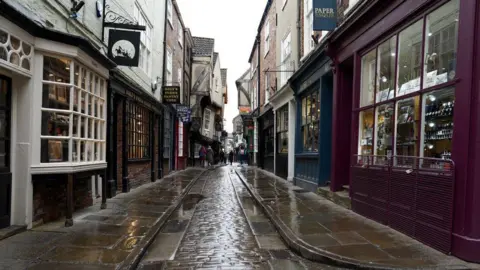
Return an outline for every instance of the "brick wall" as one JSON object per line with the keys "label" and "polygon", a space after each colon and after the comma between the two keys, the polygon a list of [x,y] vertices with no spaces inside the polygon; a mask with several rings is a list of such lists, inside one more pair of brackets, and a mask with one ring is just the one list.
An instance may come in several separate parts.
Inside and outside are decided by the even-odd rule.
{"label": "brick wall", "polygon": [[[266,76],[270,77],[268,79],[270,94],[271,97],[273,95],[272,86],[275,86],[276,78],[276,72],[263,72],[269,70],[275,70],[277,65],[276,64],[276,33],[277,29],[276,24],[276,1],[272,1],[269,11],[261,30],[260,51],[260,71],[261,69],[260,78],[260,105],[265,105],[266,87],[265,82]],[[269,22],[269,33],[270,37],[269,46],[269,51],[265,56],[265,38],[267,35],[266,31],[267,19]]]}
{"label": "brick wall", "polygon": [[128,164],[128,176],[130,183],[131,188],[135,188],[144,184],[147,183],[151,182],[151,162],[149,159],[148,161],[142,162],[137,162]]}
{"label": "brick wall", "polygon": [[117,105],[117,137],[117,190],[121,191],[122,189],[122,180],[123,176],[122,172],[123,168],[123,156],[122,158],[123,148],[122,150],[123,144],[122,138],[123,130],[123,102],[119,102]]}
{"label": "brick wall", "polygon": [[[66,213],[66,178],[68,177],[63,175],[52,178],[48,176],[34,176],[35,180],[33,186],[33,222],[41,222],[45,223],[57,220],[64,217]],[[90,176],[85,178],[79,178],[75,179],[73,188],[74,192],[73,196],[74,202],[74,211],[76,211],[93,205],[91,182]]]}
{"label": "brick wall", "polygon": [[[181,46],[178,40],[179,40],[179,34],[178,27],[181,27],[183,33],[183,27],[180,21],[179,16],[177,5],[175,2],[172,6],[173,6],[173,16],[171,25],[167,20],[166,35],[166,43],[170,49],[173,54],[172,69],[172,82],[167,82],[167,84],[173,84],[177,85],[178,79],[178,69],[182,67],[182,75],[183,73],[183,66],[184,52],[183,48],[184,48],[183,40]],[[166,79],[166,73],[165,76]]]}

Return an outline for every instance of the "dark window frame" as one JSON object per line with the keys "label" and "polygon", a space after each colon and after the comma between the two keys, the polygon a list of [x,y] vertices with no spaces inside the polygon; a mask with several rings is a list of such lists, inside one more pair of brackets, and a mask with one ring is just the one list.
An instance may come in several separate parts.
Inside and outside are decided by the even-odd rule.
{"label": "dark window frame", "polygon": [[[282,107],[276,111],[276,142],[277,148],[276,152],[280,154],[283,154],[288,153],[288,148],[289,144],[288,139],[288,126],[289,120],[288,115],[289,111],[288,104]],[[287,151],[283,152],[281,150],[280,144],[280,140],[284,140],[283,139],[286,139],[286,143]],[[284,138],[282,139],[283,136]]]}
{"label": "dark window frame", "polygon": [[150,111],[146,108],[134,102],[127,102],[127,125],[126,129],[127,135],[128,161],[145,160],[151,160],[151,145],[150,122],[151,118]]}

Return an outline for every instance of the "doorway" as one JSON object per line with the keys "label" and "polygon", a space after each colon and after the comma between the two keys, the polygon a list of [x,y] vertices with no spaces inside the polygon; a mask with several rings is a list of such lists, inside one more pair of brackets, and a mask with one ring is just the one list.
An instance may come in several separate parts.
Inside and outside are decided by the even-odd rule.
{"label": "doorway", "polygon": [[0,228],[4,228],[10,226],[11,196],[12,180],[12,176],[10,168],[10,128],[11,106],[11,79],[0,75]]}

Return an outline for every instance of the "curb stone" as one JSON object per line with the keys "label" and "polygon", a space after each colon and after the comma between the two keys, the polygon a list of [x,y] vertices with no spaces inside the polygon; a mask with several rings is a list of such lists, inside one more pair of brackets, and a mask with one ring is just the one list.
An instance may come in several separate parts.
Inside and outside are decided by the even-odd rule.
{"label": "curb stone", "polygon": [[185,188],[183,193],[176,200],[165,212],[154,225],[152,225],[150,230],[148,231],[146,235],[127,257],[116,269],[127,270],[132,270],[137,268],[142,258],[148,249],[148,248],[153,242],[155,238],[173,213],[183,201],[191,189],[197,181],[202,175],[208,171],[204,170],[198,174]]}
{"label": "curb stone", "polygon": [[239,178],[252,196],[273,224],[286,244],[290,248],[304,258],[314,261],[330,265],[355,269],[432,269],[439,269],[430,267],[424,268],[409,268],[373,263],[369,264],[350,258],[341,256],[316,247],[312,246],[305,242],[291,231],[291,229],[286,225],[280,219],[263,201],[261,197],[251,186],[246,180],[244,176],[235,167],[234,169]]}

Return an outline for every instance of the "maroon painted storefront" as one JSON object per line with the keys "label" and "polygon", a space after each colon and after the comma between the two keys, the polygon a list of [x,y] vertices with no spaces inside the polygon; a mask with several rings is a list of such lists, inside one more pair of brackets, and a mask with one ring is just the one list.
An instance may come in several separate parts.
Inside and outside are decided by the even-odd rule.
{"label": "maroon painted storefront", "polygon": [[[388,225],[440,250],[472,262],[480,262],[480,180],[480,112],[479,87],[480,47],[477,40],[480,6],[475,0],[389,0],[360,1],[349,18],[327,37],[327,53],[333,58],[334,74],[332,165],[331,190],[340,191],[344,185],[351,185],[352,206],[355,211]],[[441,26],[450,19],[441,17],[440,10],[452,5],[452,1],[458,2],[458,11],[452,24]],[[376,194],[367,200],[360,200],[362,192]],[[386,47],[393,60],[385,60],[383,53]],[[382,69],[385,61],[390,61],[391,71]],[[421,36],[416,42],[413,34],[416,30]],[[374,74],[369,78],[365,69],[372,69]],[[404,44],[408,38],[412,47],[407,49]],[[360,184],[377,183],[375,187]],[[405,132],[401,124],[409,124]],[[390,71],[390,76],[379,76]],[[373,64],[367,65],[370,56]],[[410,168],[403,166],[408,161]],[[451,49],[452,37],[455,41]]]}

